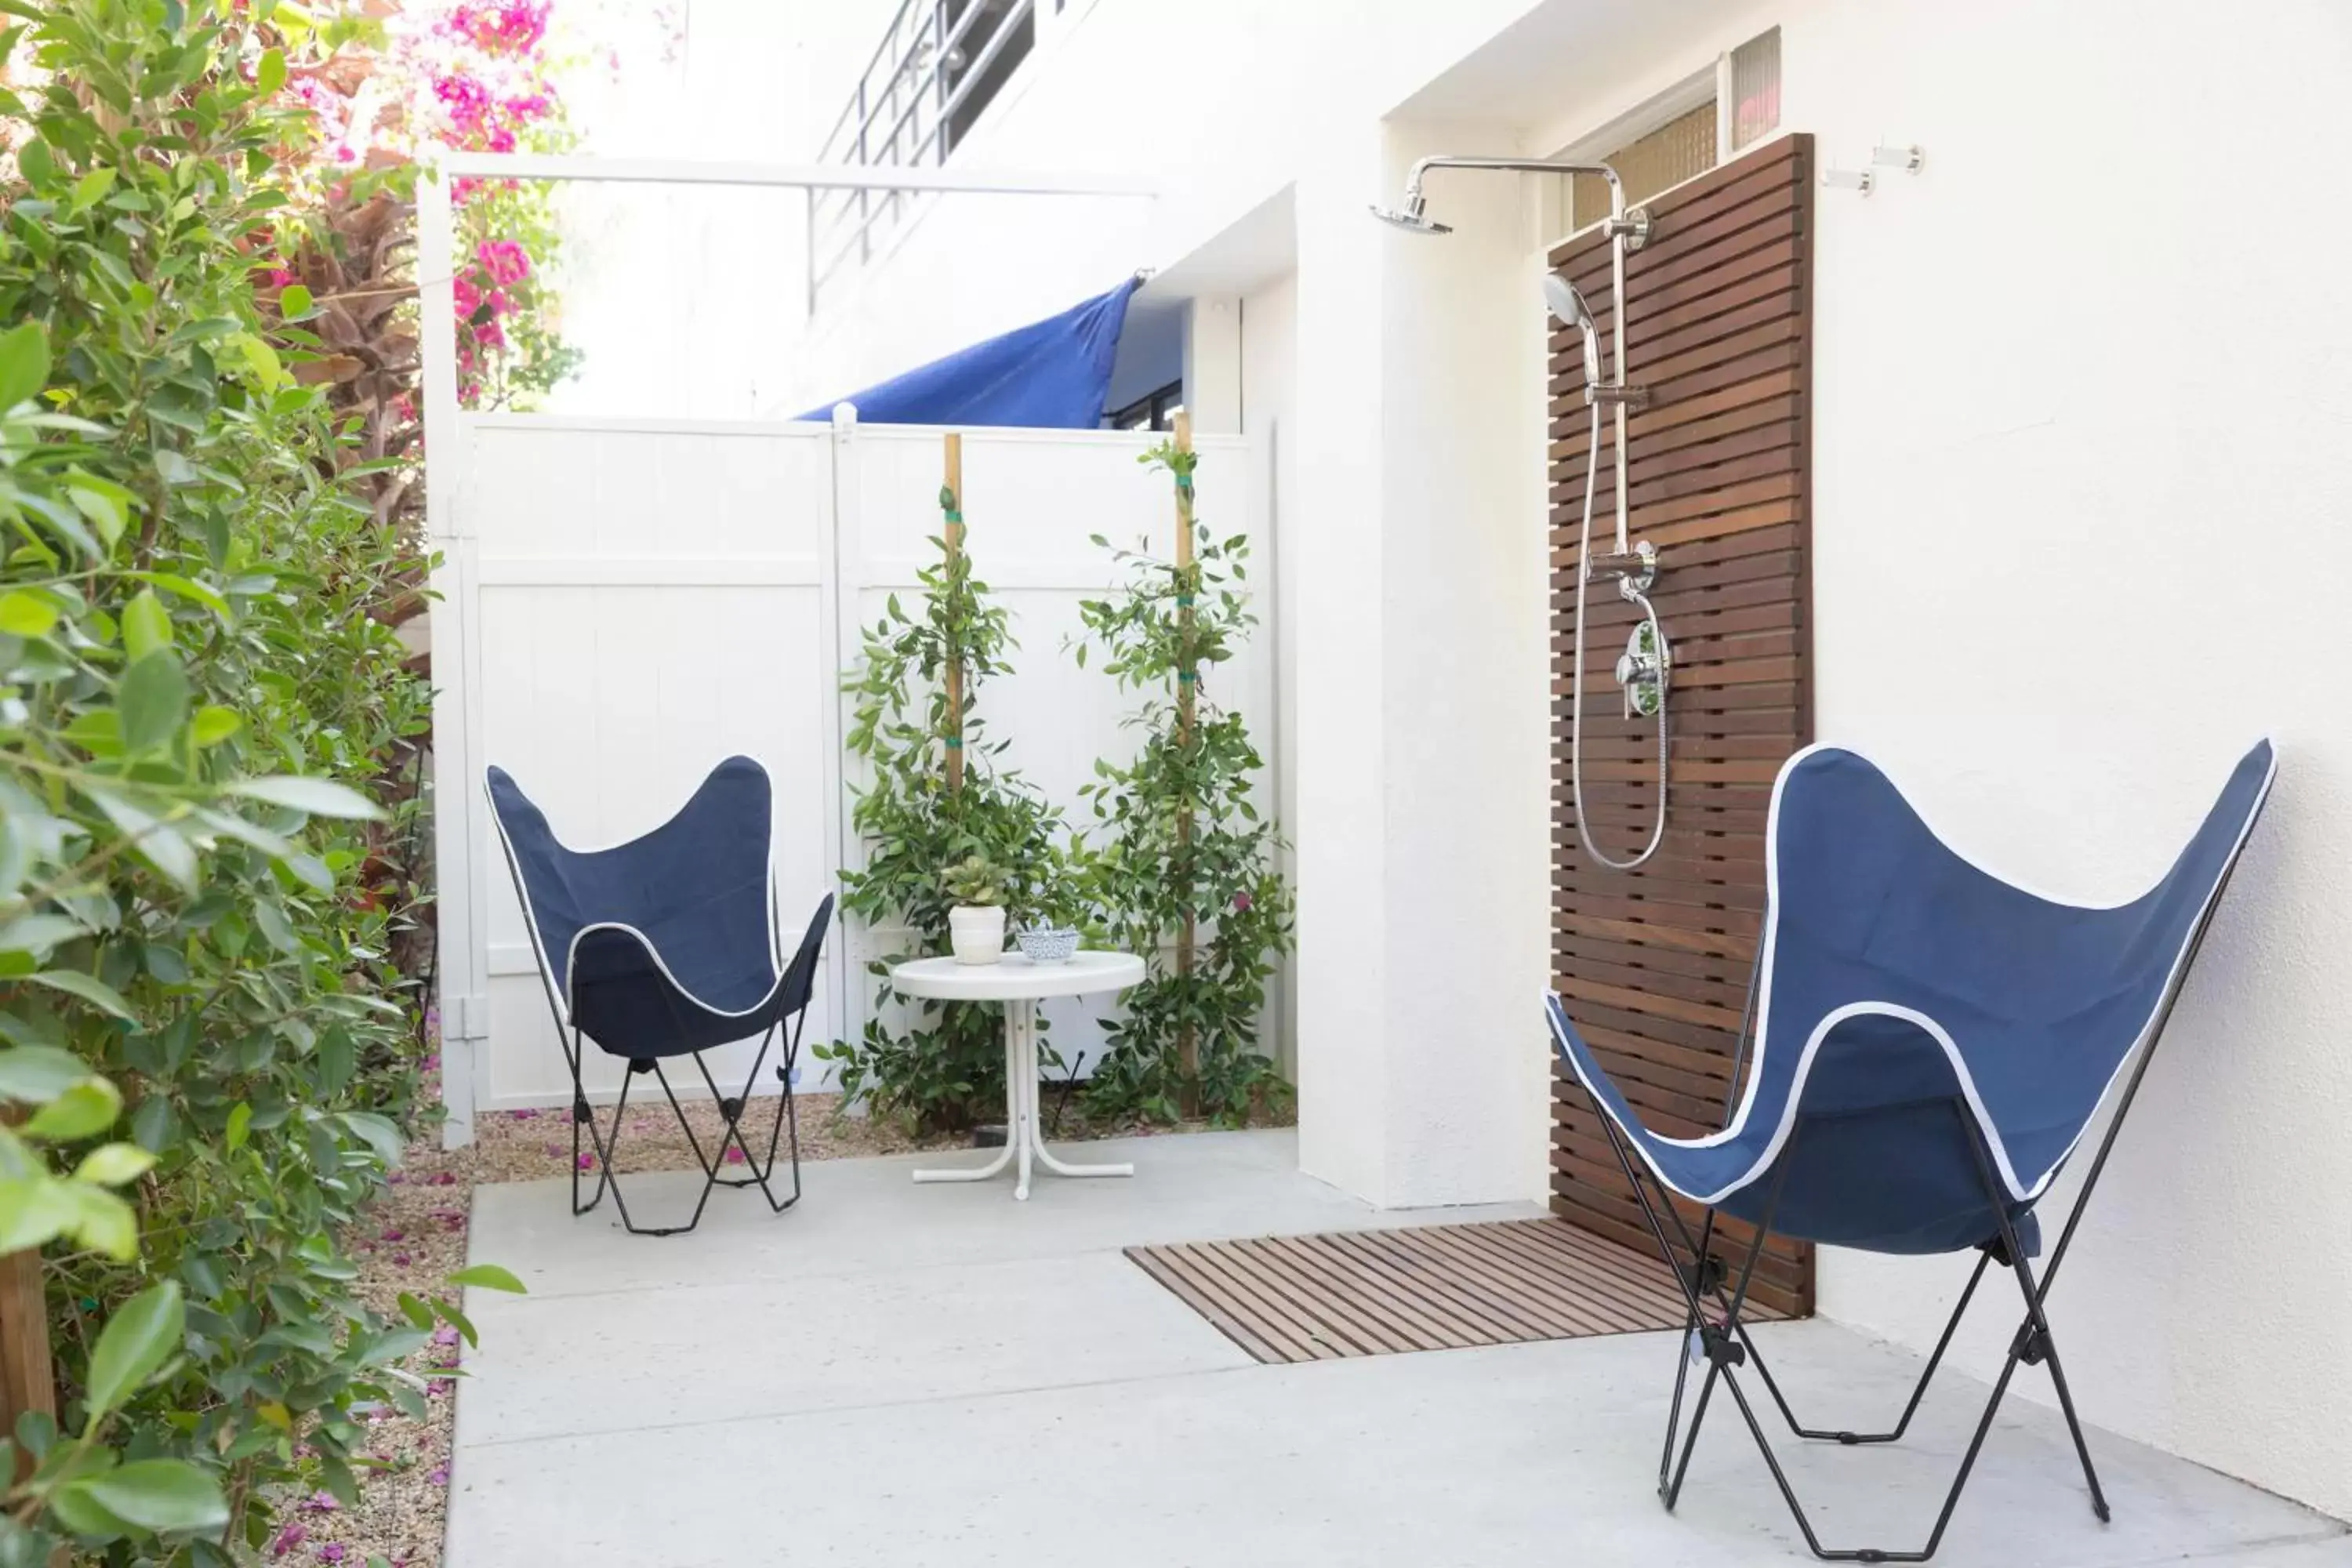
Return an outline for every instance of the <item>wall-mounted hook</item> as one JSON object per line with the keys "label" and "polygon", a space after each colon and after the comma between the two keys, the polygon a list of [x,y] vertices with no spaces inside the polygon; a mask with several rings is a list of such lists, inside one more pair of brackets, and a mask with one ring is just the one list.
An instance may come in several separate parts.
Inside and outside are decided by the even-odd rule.
{"label": "wall-mounted hook", "polygon": [[1918,145],[1879,145],[1874,149],[1872,159],[1873,164],[1883,167],[1898,168],[1910,173],[1919,173],[1924,162],[1924,152]]}
{"label": "wall-mounted hook", "polygon": [[1824,170],[1820,177],[1823,188],[1853,190],[1866,197],[1874,190],[1875,182],[1874,174],[1867,170],[1844,170],[1832,167]]}

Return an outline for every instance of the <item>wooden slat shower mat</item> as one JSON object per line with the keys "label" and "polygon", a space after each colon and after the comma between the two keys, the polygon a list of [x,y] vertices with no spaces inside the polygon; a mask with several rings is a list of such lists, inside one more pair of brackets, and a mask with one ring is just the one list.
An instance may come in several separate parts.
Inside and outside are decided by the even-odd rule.
{"label": "wooden slat shower mat", "polygon": [[1536,1219],[1129,1247],[1126,1255],[1261,1363],[1291,1363],[1681,1328],[1685,1320],[1683,1300],[1672,1275],[1657,1258],[1618,1246],[1559,1219]]}

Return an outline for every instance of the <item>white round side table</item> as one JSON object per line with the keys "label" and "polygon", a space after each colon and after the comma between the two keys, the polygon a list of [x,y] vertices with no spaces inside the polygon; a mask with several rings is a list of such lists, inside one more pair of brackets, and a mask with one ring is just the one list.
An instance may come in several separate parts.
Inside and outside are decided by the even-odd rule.
{"label": "white round side table", "polygon": [[891,969],[890,984],[908,996],[947,1001],[993,1001],[1004,1004],[1007,1096],[1006,1142],[986,1165],[966,1169],[924,1169],[913,1173],[916,1183],[968,1182],[992,1179],[1017,1160],[1015,1198],[1027,1200],[1033,1160],[1047,1171],[1068,1177],[1132,1176],[1133,1164],[1075,1164],[1060,1160],[1045,1146],[1039,1122],[1035,1008],[1038,1001],[1053,997],[1123,991],[1145,979],[1145,964],[1133,954],[1082,950],[1063,963],[1039,964],[1013,952],[993,964],[966,965],[946,956],[912,961]]}

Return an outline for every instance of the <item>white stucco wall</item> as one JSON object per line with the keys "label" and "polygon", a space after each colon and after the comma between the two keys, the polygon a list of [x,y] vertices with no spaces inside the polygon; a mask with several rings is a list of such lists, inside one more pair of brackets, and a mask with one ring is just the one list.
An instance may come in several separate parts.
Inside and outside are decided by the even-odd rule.
{"label": "white stucco wall", "polygon": [[[2352,1259],[2334,1240],[2352,1225],[2352,1064],[2342,1017],[2352,914],[2339,875],[2352,862],[2351,479],[2352,294],[2330,275],[2352,239],[2352,214],[2325,192],[2352,53],[2352,11],[2321,3],[2211,9],[2105,1],[2059,7],[1852,5],[1785,23],[1788,119],[1853,163],[1881,132],[1929,150],[1919,176],[1894,175],[1866,202],[1822,191],[1817,262],[1815,605],[1819,733],[1868,745],[1972,855],[2089,898],[2136,893],[2168,863],[2241,748],[2265,731],[2281,742],[2280,784],[2189,986],[2053,1301],[2074,1385],[2092,1417],[2342,1514],[2352,1514],[2352,1361],[2337,1329]],[[1819,1267],[1822,1310],[1913,1344],[1931,1343],[1960,1278],[1956,1267],[1828,1252]],[[1962,1341],[1963,1365],[1991,1368],[2013,1325],[2003,1312]]]}
{"label": "white stucco wall", "polygon": [[[1416,151],[1557,150],[1629,111],[1769,26],[1783,28],[1783,127],[1815,133],[1823,163],[1860,165],[1878,140],[1924,144],[1925,173],[1884,172],[1878,194],[1819,193],[1814,435],[1818,731],[1878,754],[1969,852],[2089,898],[2135,891],[2164,863],[2243,743],[2266,730],[2282,742],[2282,779],[2053,1303],[2080,1401],[2094,1421],[2352,1516],[2352,1365],[2335,1321],[2352,1284],[2352,1069],[2338,996],[2352,931],[2339,875],[2352,860],[2352,699],[2344,689],[2352,589],[2351,294],[2334,279],[2352,227],[2331,167],[2352,59],[2352,10],[2315,0],[2216,11],[2188,0],[1790,0],[1778,5],[1612,0],[1278,7],[1201,0],[1176,30],[1142,0],[1100,0],[970,154],[992,165],[1104,169],[1160,179],[1167,194],[1147,211],[1048,202],[964,219],[942,206],[809,363],[846,385],[1058,307],[1137,265],[1171,266],[1285,186],[1297,216],[1286,444],[1294,493],[1280,508],[1287,790],[1296,799],[1302,1159],[1311,1171],[1382,1203],[1537,1194],[1543,1186],[1544,1068],[1531,998],[1544,964],[1548,799],[1535,259],[1547,235],[1510,181],[1449,180],[1432,199],[1463,231],[1445,242],[1395,237],[1363,218]],[[1820,1267],[1823,1311],[1924,1349],[1958,1284],[1951,1268],[1829,1253]],[[1984,1372],[2013,1324],[2000,1310],[1960,1343],[1961,1363]],[[1244,305],[1243,419],[1254,382]]]}

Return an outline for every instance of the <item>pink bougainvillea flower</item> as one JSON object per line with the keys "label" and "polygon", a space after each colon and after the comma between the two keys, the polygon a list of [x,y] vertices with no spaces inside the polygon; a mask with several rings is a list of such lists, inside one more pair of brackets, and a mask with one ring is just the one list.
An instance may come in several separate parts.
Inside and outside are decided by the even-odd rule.
{"label": "pink bougainvillea flower", "polygon": [[308,1531],[301,1523],[289,1523],[279,1533],[273,1542],[272,1550],[273,1555],[282,1557],[301,1546],[308,1538]]}
{"label": "pink bougainvillea flower", "polygon": [[433,1184],[439,1185],[451,1185],[456,1184],[457,1179],[453,1172],[444,1171],[436,1174],[433,1179]]}
{"label": "pink bougainvillea flower", "polygon": [[319,1555],[322,1561],[331,1563],[341,1563],[347,1555],[346,1548],[341,1542],[331,1542],[320,1547]]}
{"label": "pink bougainvillea flower", "polygon": [[397,1242],[404,1239],[404,1233],[397,1228],[387,1228],[381,1235],[379,1239],[385,1242]]}
{"label": "pink bougainvillea flower", "polygon": [[509,239],[485,240],[478,248],[478,258],[495,283],[505,286],[518,282],[530,276],[530,259],[527,251],[519,242]]}
{"label": "pink bougainvillea flower", "polygon": [[742,1150],[739,1147],[730,1145],[725,1153],[725,1162],[730,1163],[742,1163],[746,1160]]}
{"label": "pink bougainvillea flower", "polygon": [[1235,893],[1233,901],[1233,906],[1238,911],[1246,911],[1252,908],[1254,900],[1248,891]]}
{"label": "pink bougainvillea flower", "polygon": [[449,1468],[446,1466],[440,1466],[429,1472],[427,1479],[430,1483],[438,1486],[447,1486],[449,1479]]}
{"label": "pink bougainvillea flower", "polygon": [[535,1120],[541,1113],[535,1109],[522,1109],[514,1110],[510,1114],[516,1121],[525,1121]]}
{"label": "pink bougainvillea flower", "polygon": [[393,1254],[392,1260],[395,1266],[405,1267],[411,1263],[412,1259],[410,1254],[404,1252]]}
{"label": "pink bougainvillea flower", "polygon": [[446,1324],[436,1330],[432,1340],[435,1344],[444,1346],[453,1346],[458,1343],[460,1339],[459,1331],[453,1326]]}
{"label": "pink bougainvillea flower", "polygon": [[331,1513],[339,1510],[340,1503],[330,1492],[320,1490],[315,1492],[299,1506],[306,1511],[316,1513]]}
{"label": "pink bougainvillea flower", "polygon": [[593,1169],[593,1158],[590,1152],[584,1152],[578,1155],[575,1163],[577,1169],[583,1171]]}

